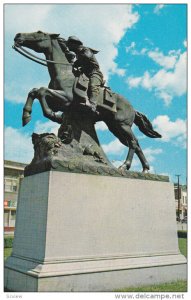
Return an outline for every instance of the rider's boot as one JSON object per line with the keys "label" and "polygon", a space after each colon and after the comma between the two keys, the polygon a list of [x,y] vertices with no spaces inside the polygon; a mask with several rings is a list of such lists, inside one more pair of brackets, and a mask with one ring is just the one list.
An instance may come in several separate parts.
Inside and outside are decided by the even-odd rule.
{"label": "rider's boot", "polygon": [[90,100],[88,99],[86,99],[86,106],[90,108],[92,112],[94,112],[95,114],[97,106],[95,103],[90,102]]}
{"label": "rider's boot", "polygon": [[94,103],[90,102],[90,101],[87,97],[86,99],[86,104],[85,102],[86,108],[87,106],[89,110],[90,108],[90,111],[97,115],[99,115],[99,112],[95,109],[97,109],[97,105]]}
{"label": "rider's boot", "polygon": [[90,89],[90,95],[89,102],[88,106],[90,107],[92,112],[98,115],[99,115],[99,112],[97,110],[97,99],[99,92],[99,87],[97,86],[91,86]]}

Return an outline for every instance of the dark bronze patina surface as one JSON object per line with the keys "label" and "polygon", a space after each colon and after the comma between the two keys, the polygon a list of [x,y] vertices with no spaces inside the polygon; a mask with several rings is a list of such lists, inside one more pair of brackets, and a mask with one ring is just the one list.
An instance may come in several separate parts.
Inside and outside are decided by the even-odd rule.
{"label": "dark bronze patina surface", "polygon": [[[23,111],[23,127],[31,120],[32,106],[35,99],[39,100],[44,116],[53,121],[61,124],[57,137],[48,133],[44,135],[33,134],[33,141],[35,153],[32,161],[25,171],[26,176],[52,169],[76,172],[117,176],[122,176],[158,180],[156,175],[152,175],[148,174],[144,175],[136,172],[128,172],[131,166],[134,154],[136,154],[141,162],[144,173],[149,171],[149,165],[138,142],[131,129],[133,123],[147,136],[151,138],[159,138],[162,136],[154,130],[151,123],[145,115],[135,110],[127,99],[118,94],[113,92],[110,88],[104,86],[104,81],[97,61],[95,57],[96,51],[90,48],[84,46],[82,42],[76,37],[70,37],[67,41],[59,36],[59,34],[50,34],[39,31],[31,33],[19,33],[15,36],[14,43],[14,48],[20,53],[37,62],[40,62],[47,66],[51,80],[48,87],[34,88],[29,92]],[[99,143],[94,126],[97,121],[103,121],[107,124],[108,128],[123,144],[129,148],[126,160],[121,167],[117,170],[106,157]],[[39,58],[22,48],[23,46],[38,52],[44,53],[46,59]],[[92,102],[97,105],[92,109]],[[96,102],[91,96],[95,94]],[[76,47],[75,43],[80,43]],[[93,91],[91,84],[93,84]]]}

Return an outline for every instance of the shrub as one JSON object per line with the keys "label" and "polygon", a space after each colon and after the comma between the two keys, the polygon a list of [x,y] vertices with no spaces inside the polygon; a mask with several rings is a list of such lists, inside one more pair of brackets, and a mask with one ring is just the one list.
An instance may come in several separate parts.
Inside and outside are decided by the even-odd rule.
{"label": "shrub", "polygon": [[187,231],[178,231],[178,237],[181,238],[187,238]]}
{"label": "shrub", "polygon": [[14,236],[6,236],[8,237],[4,237],[4,248],[12,248],[13,246],[13,242]]}

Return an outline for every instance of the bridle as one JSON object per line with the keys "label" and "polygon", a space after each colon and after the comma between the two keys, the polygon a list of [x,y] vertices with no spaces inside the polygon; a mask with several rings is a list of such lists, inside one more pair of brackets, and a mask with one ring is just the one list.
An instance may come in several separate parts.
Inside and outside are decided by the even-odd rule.
{"label": "bridle", "polygon": [[[25,49],[21,46],[15,43],[12,47],[13,49],[25,57],[31,60],[44,66],[48,67],[48,63],[57,64],[68,65],[70,64],[63,63],[58,61],[54,61],[41,58],[33,54]],[[39,41],[48,40],[48,38],[42,38],[38,39],[27,39],[27,41]]]}

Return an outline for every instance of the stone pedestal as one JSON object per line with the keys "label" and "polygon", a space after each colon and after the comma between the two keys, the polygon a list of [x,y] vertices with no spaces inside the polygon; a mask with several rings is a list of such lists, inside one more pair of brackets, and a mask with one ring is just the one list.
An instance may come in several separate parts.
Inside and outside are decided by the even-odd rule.
{"label": "stone pedestal", "polygon": [[137,286],[147,284],[153,284],[181,279],[186,279],[186,260],[179,252],[176,226],[175,203],[172,183],[166,182],[105,176],[101,176],[50,171],[23,178],[18,204],[13,252],[5,264],[5,285],[8,290],[17,291],[109,291],[130,286]]}

